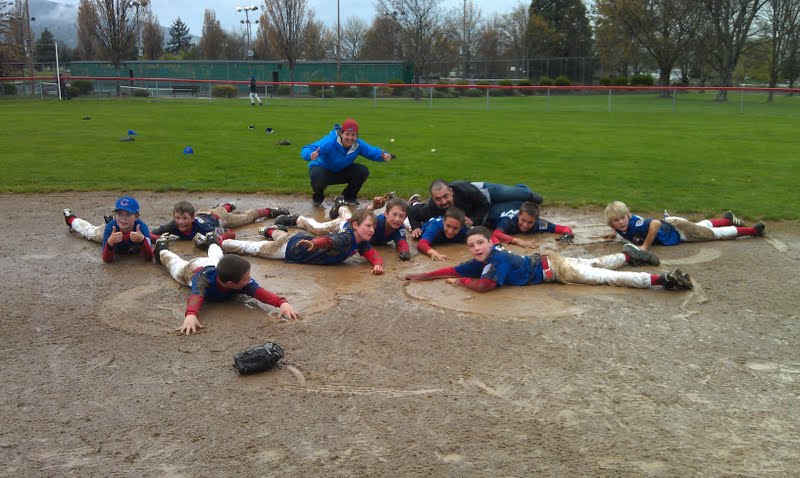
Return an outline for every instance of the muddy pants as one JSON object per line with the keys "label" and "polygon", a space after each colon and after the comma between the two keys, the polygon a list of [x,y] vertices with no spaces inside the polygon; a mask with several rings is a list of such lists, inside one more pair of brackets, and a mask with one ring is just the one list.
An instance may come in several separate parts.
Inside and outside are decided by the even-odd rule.
{"label": "muddy pants", "polygon": [[105,229],[105,224],[101,226],[97,226],[93,225],[87,221],[76,217],[71,224],[70,228],[86,239],[101,244],[103,243],[103,237]]}
{"label": "muddy pants", "polygon": [[272,234],[273,240],[253,241],[247,241],[231,239],[222,241],[222,250],[227,253],[233,253],[241,255],[248,255],[272,259],[285,259],[288,242],[295,234],[278,230],[274,230]]}
{"label": "muddy pants", "polygon": [[[615,270],[627,265],[626,256],[621,253],[617,253],[596,258],[568,258],[555,254],[541,255],[545,277],[545,282],[557,282],[569,284],[610,285],[623,287],[642,288],[651,288],[651,274],[646,272],[623,272]],[[548,267],[553,276],[548,281]]]}
{"label": "muddy pants", "polygon": [[221,205],[209,211],[200,212],[199,214],[212,214],[218,217],[220,227],[229,228],[235,228],[254,223],[258,219],[261,217],[257,209],[252,209],[240,212],[229,212]]}
{"label": "muddy pants", "polygon": [[314,219],[303,216],[299,216],[297,220],[297,227],[303,229],[316,236],[321,236],[326,234],[339,232],[342,225],[352,217],[352,213],[346,205],[339,208],[339,217],[336,219],[324,222],[320,222]]}
{"label": "muddy pants", "polygon": [[712,223],[708,220],[704,220],[694,223],[684,218],[672,216],[665,219],[665,221],[673,226],[679,233],[682,241],[687,242],[698,242],[720,240],[735,239],[739,235],[736,226],[713,227]]}
{"label": "muddy pants", "polygon": [[176,254],[168,250],[164,250],[160,251],[160,258],[161,262],[167,269],[172,277],[180,283],[191,287],[191,282],[195,272],[199,268],[210,266],[216,266],[223,257],[223,251],[217,244],[211,244],[208,249],[208,257],[200,257],[187,261]]}

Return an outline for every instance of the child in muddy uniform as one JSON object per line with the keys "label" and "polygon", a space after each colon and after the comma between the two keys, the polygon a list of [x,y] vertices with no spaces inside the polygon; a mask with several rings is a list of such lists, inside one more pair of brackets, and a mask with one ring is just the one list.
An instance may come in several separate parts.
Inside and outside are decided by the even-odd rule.
{"label": "child in muddy uniform", "polygon": [[241,212],[236,212],[236,205],[232,202],[224,203],[214,207],[209,211],[203,211],[196,214],[194,206],[186,201],[180,201],[173,206],[173,220],[164,225],[156,227],[151,234],[151,240],[154,241],[164,234],[168,234],[180,240],[191,240],[198,236],[215,230],[226,238],[235,238],[235,233],[231,231],[223,231],[222,229],[238,227],[253,223],[260,218],[274,218],[280,215],[289,214],[288,210],[281,208],[271,208],[251,209]]}
{"label": "child in muddy uniform", "polygon": [[614,231],[602,237],[606,239],[614,239],[617,235],[639,246],[644,250],[648,250],[653,244],[668,246],[676,245],[682,242],[695,242],[733,239],[744,236],[763,236],[766,224],[760,222],[751,227],[745,227],[742,220],[735,216],[732,211],[728,211],[719,218],[709,219],[694,223],[683,218],[666,214],[663,221],[655,219],[647,219],[631,214],[628,208],[623,202],[615,201],[606,206],[605,213],[607,223]]}
{"label": "child in muddy uniform", "polygon": [[552,223],[540,217],[539,205],[531,201],[523,203],[518,209],[513,209],[502,213],[494,226],[495,228],[492,234],[492,239],[494,243],[512,244],[527,248],[534,248],[538,247],[534,241],[513,237],[514,234],[529,234],[544,233],[561,234],[560,241],[570,242],[574,237],[571,227]]}
{"label": "child in muddy uniform", "polygon": [[430,244],[437,243],[449,243],[464,242],[466,238],[466,234],[469,228],[465,225],[466,217],[464,211],[457,207],[451,206],[445,212],[443,217],[435,217],[427,221],[422,227],[422,234],[420,239],[417,244],[417,248],[419,252],[427,255],[434,261],[442,261],[447,260],[447,256],[433,248]]}
{"label": "child in muddy uniform", "polygon": [[166,267],[172,277],[181,284],[191,287],[191,293],[188,297],[184,320],[179,331],[188,335],[203,327],[198,320],[199,310],[206,299],[218,302],[228,300],[240,294],[252,297],[259,301],[280,309],[279,318],[296,319],[299,315],[286,299],[266,290],[252,279],[250,270],[251,266],[246,259],[236,256],[224,256],[218,244],[210,244],[207,256],[186,261],[169,250],[169,242],[167,238],[160,238],[156,241],[155,260]]}
{"label": "child in muddy uniform", "polygon": [[212,244],[219,244],[224,252],[249,255],[271,259],[279,259],[289,263],[295,263],[325,265],[340,264],[358,251],[372,266],[372,273],[378,275],[383,273],[383,260],[370,243],[375,227],[375,215],[367,209],[360,209],[353,214],[348,225],[341,232],[328,234],[320,237],[314,236],[306,232],[288,233],[285,226],[275,225],[262,227],[258,232],[268,239],[264,241],[245,241],[233,239],[221,239],[212,231],[194,242],[200,247],[207,247]]}
{"label": "child in muddy uniform", "polygon": [[71,232],[75,232],[88,240],[102,244],[101,259],[107,263],[112,263],[116,255],[140,255],[147,261],[152,261],[153,254],[148,226],[139,217],[140,204],[133,197],[123,196],[116,201],[113,216],[107,219],[107,223],[103,226],[96,226],[85,220],[77,217],[70,209],[63,209],[65,221]]}
{"label": "child in muddy uniform", "polygon": [[[402,260],[411,260],[411,255],[409,245],[407,241],[404,222],[407,216],[409,204],[404,200],[397,197],[392,197],[386,201],[386,197],[393,196],[393,192],[383,196],[375,197],[371,205],[366,208],[374,211],[385,205],[385,212],[376,216],[375,232],[369,242],[374,246],[394,243],[398,256]],[[333,205],[339,207],[334,219],[324,222],[319,222],[313,218],[300,215],[284,215],[276,218],[275,224],[283,226],[296,226],[318,236],[338,232],[346,228],[349,224],[352,214],[348,206],[343,203]],[[332,210],[330,215],[334,215]]]}
{"label": "child in muddy uniform", "polygon": [[406,275],[406,279],[416,281],[446,278],[449,284],[479,292],[486,292],[505,285],[524,286],[552,282],[583,284],[602,284],[638,288],[692,289],[693,285],[688,275],[678,270],[660,274],[652,274],[645,272],[623,272],[615,270],[629,264],[659,264],[658,258],[651,252],[641,250],[631,245],[622,253],[588,259],[563,257],[557,254],[522,256],[509,252],[501,246],[492,244],[490,231],[482,226],[471,227],[467,235],[467,245],[473,258],[455,267],[447,267],[426,273]]}

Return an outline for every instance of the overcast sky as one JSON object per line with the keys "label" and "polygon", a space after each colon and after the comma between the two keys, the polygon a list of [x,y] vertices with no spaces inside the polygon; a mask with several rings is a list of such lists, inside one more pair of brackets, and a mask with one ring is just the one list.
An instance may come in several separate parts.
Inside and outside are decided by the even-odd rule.
{"label": "overcast sky", "polygon": [[[241,25],[239,21],[245,19],[244,12],[236,12],[235,7],[240,6],[256,5],[260,7],[264,4],[259,0],[241,1],[235,0],[152,0],[153,11],[157,16],[161,25],[169,27],[174,20],[179,17],[189,26],[191,34],[199,37],[202,32],[204,9],[213,9],[224,30],[237,31]],[[342,24],[351,16],[358,16],[370,23],[375,15],[375,0],[339,0],[341,20]],[[337,17],[337,0],[308,0],[308,6],[325,25],[335,29]],[[494,13],[509,13],[521,0],[476,0],[475,2],[485,17],[489,16]],[[443,6],[447,9],[463,7],[463,0],[443,0]],[[261,9],[256,14],[256,18],[260,15]]]}

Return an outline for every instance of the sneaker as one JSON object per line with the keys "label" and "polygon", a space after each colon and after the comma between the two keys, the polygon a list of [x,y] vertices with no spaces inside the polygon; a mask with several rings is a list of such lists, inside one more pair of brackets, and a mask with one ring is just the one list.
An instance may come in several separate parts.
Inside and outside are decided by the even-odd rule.
{"label": "sneaker", "polygon": [[300,216],[297,214],[283,214],[275,218],[274,225],[280,225],[288,227],[297,225],[297,220]]}
{"label": "sneaker", "polygon": [[342,195],[337,195],[334,199],[333,205],[329,212],[329,216],[331,220],[333,220],[339,217],[339,209],[343,206],[347,205],[347,203]]}
{"label": "sneaker", "polygon": [[759,236],[763,236],[764,234],[765,228],[766,226],[764,222],[758,222],[752,227],[755,229]]}
{"label": "sneaker", "polygon": [[312,200],[312,207],[318,208],[323,206],[323,201]]}
{"label": "sneaker", "polygon": [[411,206],[422,203],[421,195],[417,194],[413,194],[409,199],[408,203]]}
{"label": "sneaker", "polygon": [[638,266],[646,264],[654,265],[656,266],[660,264],[660,259],[653,253],[651,251],[643,250],[632,244],[628,243],[623,246],[622,251],[628,257],[630,265],[634,266]]}
{"label": "sneaker", "polygon": [[270,213],[269,218],[276,218],[283,215],[289,215],[290,213],[287,209],[283,208],[268,208],[270,209]]}
{"label": "sneaker", "polygon": [[218,236],[215,231],[211,231],[206,234],[197,233],[194,238],[195,245],[199,248],[207,250],[211,244],[219,244]]}
{"label": "sneaker", "polygon": [[353,206],[359,206],[360,204],[358,200],[354,198],[353,199],[349,199],[345,198],[344,201],[344,205]]}
{"label": "sneaker", "polygon": [[663,219],[665,220],[669,218],[670,216],[669,212],[666,210],[664,210],[663,215]]}
{"label": "sneaker", "polygon": [[744,221],[743,221],[739,218],[731,211],[727,211],[721,216],[724,218],[728,219],[731,223],[731,225],[739,227],[744,226]]}
{"label": "sneaker", "polygon": [[169,250],[169,239],[163,237],[158,238],[155,243],[154,254],[154,259],[156,263],[161,264],[161,260],[160,253],[165,250]]}
{"label": "sneaker", "polygon": [[274,240],[271,236],[272,232],[270,231],[279,230],[284,232],[288,232],[288,228],[286,226],[279,224],[272,224],[274,225],[263,226],[258,229],[258,234],[264,237],[268,240]]}
{"label": "sneaker", "polygon": [[663,282],[663,288],[670,290],[689,290],[693,289],[693,284],[688,274],[683,273],[681,270],[677,269],[675,271],[662,274],[661,278]]}
{"label": "sneaker", "polygon": [[63,211],[64,216],[66,224],[71,228],[69,221],[70,218],[72,218],[76,217],[74,213],[69,208],[65,208]]}

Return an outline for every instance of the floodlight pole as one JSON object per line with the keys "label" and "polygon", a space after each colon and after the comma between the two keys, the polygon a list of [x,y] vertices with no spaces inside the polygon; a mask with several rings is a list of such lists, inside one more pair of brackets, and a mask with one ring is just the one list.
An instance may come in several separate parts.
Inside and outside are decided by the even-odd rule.
{"label": "floodlight pole", "polygon": [[[258,10],[258,6],[252,5],[253,6],[236,7],[236,11],[240,12],[244,11],[247,20],[241,20],[240,22],[246,25],[247,39],[247,58],[253,58],[250,54],[252,50],[251,29],[251,23],[249,19],[249,12],[252,11],[254,12]],[[256,20],[252,23],[258,24],[260,20]]]}
{"label": "floodlight pole", "polygon": [[141,78],[143,74],[142,71],[142,57],[141,34],[140,21],[139,10],[142,4],[139,0],[133,0],[128,2],[129,6],[135,7],[136,11],[137,40],[137,57],[139,65],[139,78]]}
{"label": "floodlight pole", "polygon": [[341,82],[341,38],[340,15],[340,0],[337,0],[337,47],[336,51],[337,61],[337,82]]}
{"label": "floodlight pole", "polygon": [[29,69],[30,81],[30,93],[32,97],[34,93],[34,79],[33,52],[32,33],[30,12],[29,9],[29,1],[25,0],[25,13],[27,28],[27,32],[23,40],[24,47],[27,59]]}

